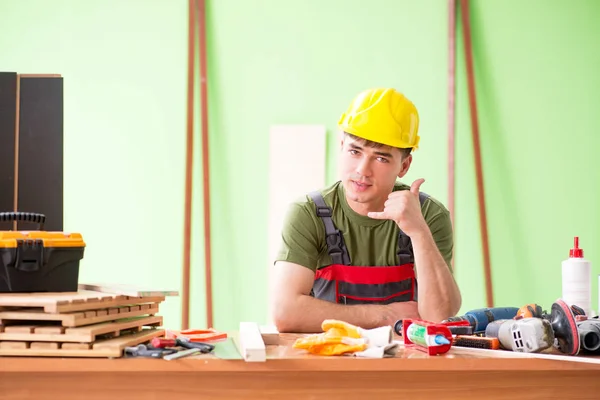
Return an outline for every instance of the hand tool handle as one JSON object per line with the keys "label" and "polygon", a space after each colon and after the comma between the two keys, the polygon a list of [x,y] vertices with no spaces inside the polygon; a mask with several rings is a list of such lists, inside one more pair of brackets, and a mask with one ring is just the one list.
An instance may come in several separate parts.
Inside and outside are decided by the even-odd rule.
{"label": "hand tool handle", "polygon": [[203,353],[208,353],[214,350],[214,345],[198,342],[192,342],[188,340],[178,339],[176,341],[177,345],[178,345],[187,349],[198,349]]}
{"label": "hand tool handle", "polygon": [[167,355],[162,359],[168,360],[172,360],[184,357],[198,353],[200,353],[200,349],[193,348],[195,349],[189,349],[177,352],[172,354]]}
{"label": "hand tool handle", "polygon": [[178,346],[175,339],[169,339],[156,337],[152,339],[150,343],[152,347],[157,348],[175,347]]}
{"label": "hand tool handle", "polygon": [[46,217],[44,214],[25,212],[0,212],[0,222],[10,222],[17,221],[37,223],[39,224],[39,230],[43,230]]}

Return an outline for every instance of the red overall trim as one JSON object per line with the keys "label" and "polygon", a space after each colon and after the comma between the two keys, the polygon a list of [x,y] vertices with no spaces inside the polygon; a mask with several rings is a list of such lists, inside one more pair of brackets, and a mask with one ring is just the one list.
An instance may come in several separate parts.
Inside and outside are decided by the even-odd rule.
{"label": "red overall trim", "polygon": [[[384,301],[388,300],[392,298],[401,296],[411,292],[412,295],[412,289],[401,292],[392,295],[384,297],[374,298],[376,297],[370,298],[362,297],[343,294],[340,294],[337,298],[341,297],[345,297],[349,299],[357,300],[362,301],[374,301],[372,302]],[[413,296],[410,298],[414,298],[414,294]]]}
{"label": "red overall trim", "polygon": [[382,284],[410,279],[415,277],[413,268],[413,264],[406,264],[398,266],[386,266],[382,267],[376,266],[349,266],[334,264],[316,271],[315,279],[334,280],[340,280],[352,284]]}

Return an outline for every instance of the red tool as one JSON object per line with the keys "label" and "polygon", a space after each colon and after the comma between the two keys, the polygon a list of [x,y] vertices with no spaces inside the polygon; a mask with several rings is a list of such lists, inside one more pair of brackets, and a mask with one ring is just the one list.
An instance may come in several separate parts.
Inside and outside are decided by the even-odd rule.
{"label": "red tool", "polygon": [[187,339],[191,342],[211,342],[223,340],[227,339],[228,336],[227,333],[218,331],[212,328],[207,329],[190,329],[179,331],[167,331],[166,335],[168,339],[183,338]]}
{"label": "red tool", "polygon": [[214,346],[210,344],[206,343],[196,342],[192,342],[188,339],[184,337],[176,338],[175,339],[159,338],[158,337],[152,339],[150,343],[151,346],[156,349],[165,348],[182,347],[188,349],[199,349],[203,353],[208,353],[214,350]]}
{"label": "red tool", "polygon": [[178,345],[176,341],[176,339],[172,339],[160,338],[156,337],[158,338],[153,338],[150,343],[153,348],[163,348],[174,347],[178,347]]}
{"label": "red tool", "polygon": [[443,354],[450,350],[452,346],[453,337],[449,328],[445,325],[417,319],[403,319],[403,335],[405,347],[414,347],[431,355]]}

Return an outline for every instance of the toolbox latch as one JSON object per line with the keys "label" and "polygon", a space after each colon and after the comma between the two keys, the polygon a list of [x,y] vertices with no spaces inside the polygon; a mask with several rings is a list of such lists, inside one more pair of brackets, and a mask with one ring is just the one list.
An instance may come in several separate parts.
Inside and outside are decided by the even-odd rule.
{"label": "toolbox latch", "polygon": [[17,242],[15,266],[15,269],[25,272],[36,272],[40,270],[42,266],[44,253],[44,243],[42,239],[18,239]]}

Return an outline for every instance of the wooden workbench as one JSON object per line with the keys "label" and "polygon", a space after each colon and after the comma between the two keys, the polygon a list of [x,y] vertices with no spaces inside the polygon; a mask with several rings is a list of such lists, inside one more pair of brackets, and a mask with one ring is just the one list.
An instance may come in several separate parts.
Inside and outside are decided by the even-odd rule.
{"label": "wooden workbench", "polygon": [[600,399],[600,364],[530,358],[509,358],[505,352],[496,356],[455,348],[445,355],[430,357],[418,350],[401,348],[394,359],[361,359],[349,357],[324,357],[312,356],[291,347],[293,335],[282,335],[279,344],[267,346],[267,361],[251,363],[240,360],[224,360],[208,355],[169,361],[154,359],[99,359],[0,357],[0,399],[88,399],[176,399],[180,400],[213,398],[224,399],[313,399],[324,398],[329,400],[420,399]]}

